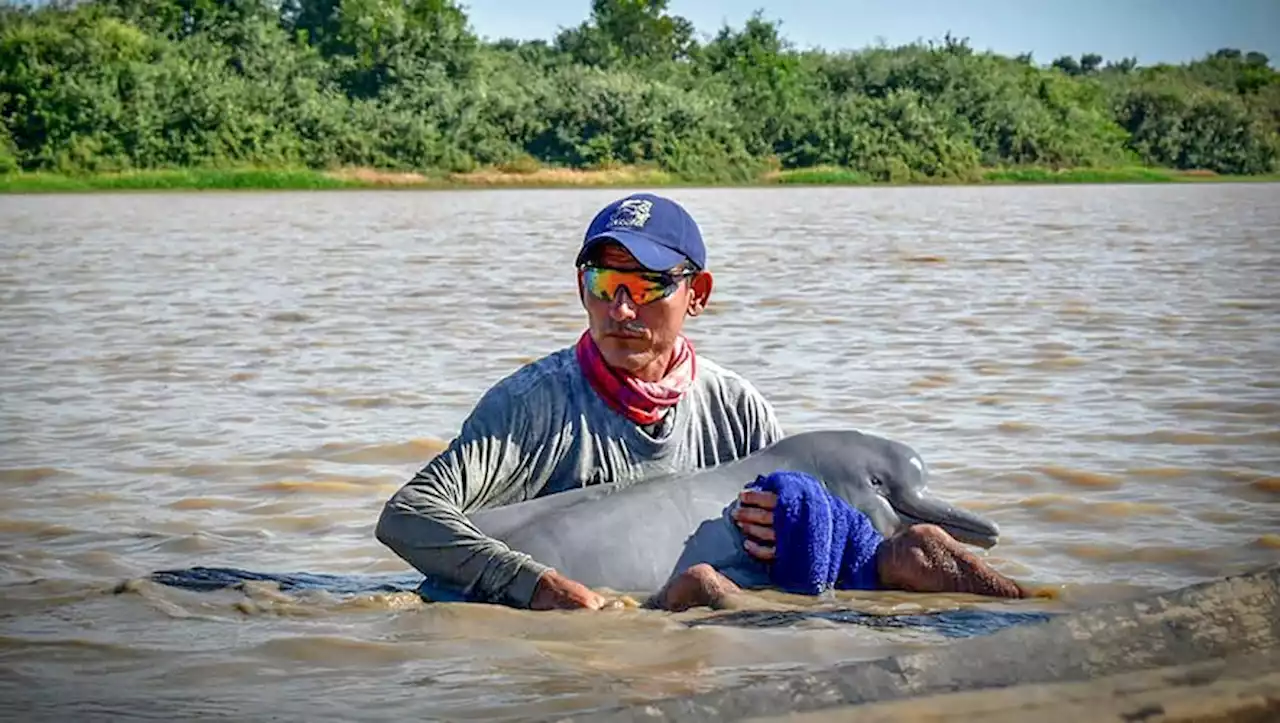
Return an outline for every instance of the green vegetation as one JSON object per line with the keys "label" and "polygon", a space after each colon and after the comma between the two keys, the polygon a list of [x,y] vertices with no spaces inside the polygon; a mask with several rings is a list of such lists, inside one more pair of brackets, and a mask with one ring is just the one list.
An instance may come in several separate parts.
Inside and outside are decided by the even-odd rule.
{"label": "green vegetation", "polygon": [[0,0],[0,160],[0,190],[219,188],[326,188],[391,186],[730,183],[891,183],[1140,182],[1203,180],[1206,176],[1272,178],[1280,171],[1280,75],[1260,53],[1223,49],[1188,64],[1139,67],[1131,58],[1108,63],[1093,53],[1038,66],[1030,56],[1008,57],[976,51],[959,39],[842,52],[796,49],[761,15],[701,39],[687,20],[667,12],[667,0],[591,0],[588,19],[549,41],[480,41],[453,0],[89,0],[30,6]]}
{"label": "green vegetation", "polygon": [[238,189],[318,189],[356,187],[362,185],[358,181],[336,178],[307,169],[287,170],[258,170],[180,169],[176,170],[141,171],[112,174],[63,174],[36,172],[0,175],[0,191],[24,191],[29,192],[52,191],[212,189],[232,190]]}

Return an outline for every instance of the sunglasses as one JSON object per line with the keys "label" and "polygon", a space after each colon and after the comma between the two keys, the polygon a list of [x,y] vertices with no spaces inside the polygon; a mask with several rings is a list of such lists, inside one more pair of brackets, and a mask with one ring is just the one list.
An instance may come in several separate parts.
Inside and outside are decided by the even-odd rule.
{"label": "sunglasses", "polygon": [[579,268],[584,287],[589,294],[601,300],[610,301],[614,299],[619,288],[626,288],[631,300],[638,305],[645,305],[667,297],[675,291],[683,279],[695,276],[698,272],[688,269],[672,272],[659,272],[635,270],[623,270],[589,266]]}

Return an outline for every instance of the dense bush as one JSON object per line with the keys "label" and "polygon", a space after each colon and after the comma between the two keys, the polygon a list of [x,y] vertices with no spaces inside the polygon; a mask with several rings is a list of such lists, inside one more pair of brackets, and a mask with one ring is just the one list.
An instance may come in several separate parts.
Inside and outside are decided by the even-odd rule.
{"label": "dense bush", "polygon": [[966,178],[989,166],[1084,168],[1135,164],[1245,174],[1275,172],[1280,154],[1280,76],[1262,55],[1226,49],[1186,65],[1139,67],[1131,60],[1108,63],[1093,53],[1038,66],[1028,58],[977,52],[961,39],[840,53],[796,50],[760,15],[700,41],[688,21],[666,12],[664,0],[593,0],[588,20],[548,41],[479,41],[452,0],[96,0],[70,4],[0,5],[0,169],[77,171],[243,165],[466,170],[485,165],[515,167],[533,162],[583,168],[646,164],[689,178],[728,179],[758,174],[762,169],[837,165],[875,179]]}

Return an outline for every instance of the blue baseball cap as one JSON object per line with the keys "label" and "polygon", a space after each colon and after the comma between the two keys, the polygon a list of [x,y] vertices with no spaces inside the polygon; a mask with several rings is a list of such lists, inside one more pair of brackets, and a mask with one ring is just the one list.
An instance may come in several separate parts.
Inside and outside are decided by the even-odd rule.
{"label": "blue baseball cap", "polygon": [[706,269],[706,252],[700,230],[693,218],[683,207],[671,199],[648,193],[638,193],[617,200],[602,209],[592,221],[587,230],[575,264],[582,265],[590,251],[602,242],[614,241],[626,248],[642,266],[650,270],[668,270],[688,260],[701,269]]}

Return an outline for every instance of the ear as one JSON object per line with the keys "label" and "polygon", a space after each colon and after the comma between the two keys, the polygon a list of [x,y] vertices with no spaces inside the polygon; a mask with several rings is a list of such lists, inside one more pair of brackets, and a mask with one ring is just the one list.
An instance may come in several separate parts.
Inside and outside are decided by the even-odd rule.
{"label": "ear", "polygon": [[687,310],[688,317],[697,317],[707,306],[713,289],[713,277],[709,271],[702,271],[689,280],[690,286],[689,304]]}
{"label": "ear", "polygon": [[584,309],[586,309],[585,288],[583,280],[584,276],[582,269],[576,269],[575,273],[577,284],[579,300]]}

